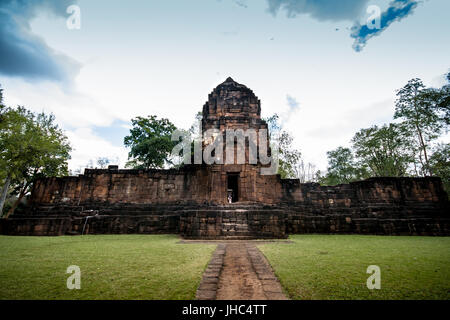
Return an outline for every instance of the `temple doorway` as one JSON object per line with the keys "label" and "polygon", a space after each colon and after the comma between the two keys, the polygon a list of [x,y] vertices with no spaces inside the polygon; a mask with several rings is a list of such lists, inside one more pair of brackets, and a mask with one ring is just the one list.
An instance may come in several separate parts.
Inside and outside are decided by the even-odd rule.
{"label": "temple doorway", "polygon": [[238,188],[239,182],[239,173],[228,173],[227,176],[227,202],[229,203],[233,203],[238,202],[239,198],[239,192]]}

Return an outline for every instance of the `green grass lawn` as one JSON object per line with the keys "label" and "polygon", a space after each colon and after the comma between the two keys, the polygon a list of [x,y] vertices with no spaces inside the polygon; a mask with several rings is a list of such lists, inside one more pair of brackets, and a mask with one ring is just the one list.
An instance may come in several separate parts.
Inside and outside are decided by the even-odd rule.
{"label": "green grass lawn", "polygon": [[[174,235],[96,235],[79,237],[16,237],[0,236],[0,299],[193,299],[204,270],[216,246],[203,244],[178,244],[179,238]],[[450,237],[406,237],[339,235],[294,235],[289,238],[293,243],[270,243],[257,245],[269,260],[289,297],[293,299],[450,299]],[[381,269],[381,290],[369,290],[366,286],[367,275],[366,270],[369,265],[378,265]],[[69,265],[78,265],[81,270],[81,290],[67,290],[66,283],[68,276],[66,270]]]}
{"label": "green grass lawn", "polygon": [[[94,235],[96,236],[58,237],[16,237],[0,236],[0,299],[193,299],[204,270],[215,248],[215,245],[195,244],[178,244],[179,238],[174,235]],[[81,290],[67,290],[66,282],[70,274],[66,274],[66,269],[71,265],[78,265],[81,270]]]}
{"label": "green grass lawn", "polygon": [[[265,254],[279,278],[284,289],[291,299],[450,299],[450,237],[408,237],[344,235],[294,235],[289,237],[294,243],[288,244],[276,243],[259,245],[260,250]],[[369,290],[366,285],[367,278],[371,275],[366,272],[368,265],[378,265],[381,270],[381,289]]]}

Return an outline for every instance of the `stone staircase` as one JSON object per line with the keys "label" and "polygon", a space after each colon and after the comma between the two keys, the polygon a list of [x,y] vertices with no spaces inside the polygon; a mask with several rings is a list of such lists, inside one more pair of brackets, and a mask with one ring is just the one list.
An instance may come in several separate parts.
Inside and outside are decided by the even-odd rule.
{"label": "stone staircase", "polygon": [[286,238],[286,217],[283,211],[272,207],[271,208],[253,204],[233,204],[223,206],[211,207],[207,209],[195,210],[187,210],[182,213],[180,217],[180,232],[184,238],[218,239],[234,240]]}

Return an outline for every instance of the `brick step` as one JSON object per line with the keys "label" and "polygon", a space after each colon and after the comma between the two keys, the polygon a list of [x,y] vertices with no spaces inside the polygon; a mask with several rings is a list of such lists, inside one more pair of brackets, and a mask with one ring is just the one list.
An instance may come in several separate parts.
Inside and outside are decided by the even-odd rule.
{"label": "brick step", "polygon": [[143,205],[135,204],[96,204],[94,205],[85,205],[81,206],[67,205],[58,205],[54,206],[50,205],[42,205],[30,208],[27,213],[40,213],[44,214],[55,213],[77,213],[91,211],[97,211],[101,213],[118,212],[118,213],[127,212],[150,212],[173,211],[218,211],[231,212],[242,211],[242,212],[254,210],[274,210],[276,207],[257,205],[236,205],[214,206],[190,205],[183,204],[177,205],[161,205],[141,204]]}
{"label": "brick step", "polygon": [[[236,236],[236,235],[230,236],[232,235],[227,235],[223,236],[215,236],[211,237],[205,236],[197,236],[199,237],[193,236],[194,237],[186,236],[182,236],[186,239],[190,239],[215,240],[252,240],[264,238],[264,237],[257,236],[243,235]],[[267,238],[274,239],[271,237],[265,237]]]}
{"label": "brick step", "polygon": [[227,233],[241,233],[245,234],[250,232],[248,228],[243,229],[241,228],[237,228],[231,229],[227,228],[223,228],[221,229],[222,233],[226,234]]}
{"label": "brick step", "polygon": [[217,237],[220,238],[227,240],[246,240],[255,239],[258,237],[247,235],[248,236],[240,235],[225,235],[223,236]]}
{"label": "brick step", "polygon": [[226,237],[246,237],[255,236],[251,234],[253,233],[247,232],[221,232],[223,233],[219,236]]}

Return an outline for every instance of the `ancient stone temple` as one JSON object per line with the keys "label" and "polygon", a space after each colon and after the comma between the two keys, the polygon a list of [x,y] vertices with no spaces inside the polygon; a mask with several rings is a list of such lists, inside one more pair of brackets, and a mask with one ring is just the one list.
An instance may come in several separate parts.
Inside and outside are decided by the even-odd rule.
{"label": "ancient stone temple", "polygon": [[[350,233],[406,235],[450,235],[448,197],[442,186],[440,178],[375,178],[337,186],[323,186],[313,183],[301,184],[297,179],[281,179],[279,175],[263,175],[260,171],[268,165],[254,160],[249,152],[250,142],[244,139],[243,145],[225,135],[227,129],[245,130],[252,129],[257,136],[258,150],[271,151],[260,133],[267,129],[267,123],[261,119],[261,103],[249,88],[229,78],[214,89],[203,108],[202,131],[215,129],[216,135],[209,142],[204,139],[202,146],[203,150],[219,137],[233,145],[234,154],[228,157],[225,147],[221,156],[215,149],[213,156],[227,158],[223,163],[205,163],[184,165],[180,169],[162,170],[140,170],[120,169],[116,166],[111,166],[107,169],[86,169],[83,175],[72,177],[48,178],[35,181],[27,211],[0,222],[0,233],[15,235],[56,235],[152,233],[177,233],[187,238],[237,239],[262,238],[283,238],[292,233]],[[238,151],[244,149],[244,161],[237,161]]]}

